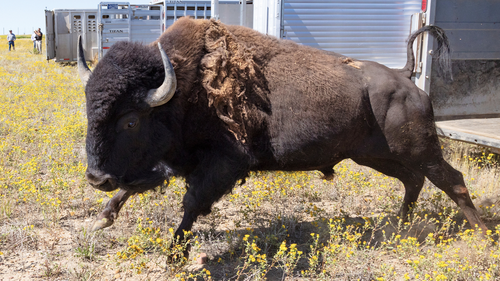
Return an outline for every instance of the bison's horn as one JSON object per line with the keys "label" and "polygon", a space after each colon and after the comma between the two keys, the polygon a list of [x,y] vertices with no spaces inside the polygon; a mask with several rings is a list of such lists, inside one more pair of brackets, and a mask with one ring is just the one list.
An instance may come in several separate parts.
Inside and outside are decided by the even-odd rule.
{"label": "bison's horn", "polygon": [[176,90],[176,78],[174,70],[172,65],[167,55],[161,46],[161,45],[158,41],[158,46],[161,53],[163,63],[165,72],[165,78],[163,84],[158,88],[149,90],[146,101],[151,107],[155,107],[160,106],[168,102],[173,96]]}
{"label": "bison's horn", "polygon": [[81,34],[78,38],[78,48],[77,52],[78,70],[80,78],[83,84],[86,85],[89,78],[92,72],[91,71],[88,67],[85,58],[82,45],[81,38]]}

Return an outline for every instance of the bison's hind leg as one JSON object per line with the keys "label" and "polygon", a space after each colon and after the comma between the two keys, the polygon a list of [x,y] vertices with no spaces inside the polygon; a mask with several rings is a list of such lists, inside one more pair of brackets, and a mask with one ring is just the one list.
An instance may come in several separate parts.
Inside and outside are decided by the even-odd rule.
{"label": "bison's hind leg", "polygon": [[369,158],[362,158],[360,159],[352,159],[358,164],[370,167],[386,175],[397,178],[404,184],[405,192],[404,200],[399,212],[399,216],[405,221],[408,220],[415,203],[417,200],[422,189],[425,179],[423,175],[418,172],[403,165],[403,164],[393,160]]}
{"label": "bison's hind leg", "polygon": [[425,176],[435,185],[442,190],[461,208],[472,227],[478,227],[482,229],[484,233],[486,233],[487,227],[482,221],[471,199],[467,188],[463,179],[462,173],[456,170],[441,157],[431,162],[421,165]]}
{"label": "bison's hind leg", "polygon": [[320,169],[317,169],[324,174],[323,175],[322,179],[326,180],[331,181],[334,179],[335,175],[334,167],[344,159],[345,158],[334,158],[332,162],[328,163],[330,164]]}

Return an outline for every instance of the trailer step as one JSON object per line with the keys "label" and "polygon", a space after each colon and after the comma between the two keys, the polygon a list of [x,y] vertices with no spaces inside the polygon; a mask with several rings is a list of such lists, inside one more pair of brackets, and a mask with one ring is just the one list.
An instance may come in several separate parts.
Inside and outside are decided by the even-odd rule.
{"label": "trailer step", "polygon": [[500,118],[478,118],[476,119],[464,119],[440,121],[436,122],[438,134],[445,137],[452,139],[490,147],[494,153],[500,153]]}

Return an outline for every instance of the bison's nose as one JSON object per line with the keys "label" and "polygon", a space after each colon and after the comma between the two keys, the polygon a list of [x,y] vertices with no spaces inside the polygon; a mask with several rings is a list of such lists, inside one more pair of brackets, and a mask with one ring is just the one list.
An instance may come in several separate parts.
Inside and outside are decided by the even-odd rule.
{"label": "bison's nose", "polygon": [[118,188],[116,184],[116,180],[112,176],[108,174],[104,174],[97,171],[94,171],[90,169],[87,169],[86,174],[86,178],[88,181],[93,187],[102,191],[112,191]]}

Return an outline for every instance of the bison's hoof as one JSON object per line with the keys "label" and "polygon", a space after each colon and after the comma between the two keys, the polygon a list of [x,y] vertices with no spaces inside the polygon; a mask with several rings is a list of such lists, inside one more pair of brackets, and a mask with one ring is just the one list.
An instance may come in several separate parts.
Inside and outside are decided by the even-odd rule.
{"label": "bison's hoof", "polygon": [[102,229],[103,229],[112,225],[113,223],[113,221],[109,219],[105,218],[103,218],[101,219],[96,221],[93,226],[92,229],[92,231],[96,231]]}

